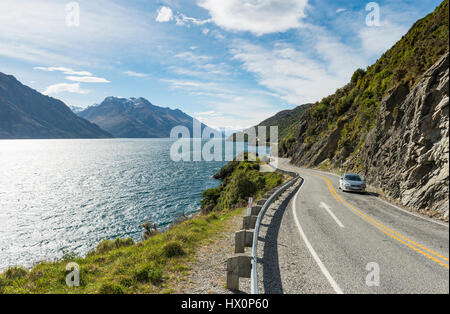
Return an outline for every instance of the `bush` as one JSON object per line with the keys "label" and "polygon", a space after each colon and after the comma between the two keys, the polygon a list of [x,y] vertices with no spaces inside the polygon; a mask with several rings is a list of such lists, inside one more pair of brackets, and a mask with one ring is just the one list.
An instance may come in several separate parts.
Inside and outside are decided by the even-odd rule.
{"label": "bush", "polygon": [[130,238],[126,239],[122,239],[118,238],[115,240],[104,240],[98,244],[96,249],[88,254],[88,255],[101,254],[123,247],[125,247],[130,246],[135,244],[133,240]]}
{"label": "bush", "polygon": [[148,278],[151,283],[156,284],[162,282],[163,276],[163,271],[159,268],[153,268],[148,271]]}
{"label": "bush", "polygon": [[160,233],[160,232],[158,229],[158,225],[156,224],[151,225],[150,221],[145,222],[142,226],[145,230],[143,234],[144,241],[145,240],[147,240],[156,235]]}
{"label": "bush", "polygon": [[360,68],[355,71],[351,79],[351,83],[355,84],[361,79],[365,76],[366,73],[365,70],[364,70]]}
{"label": "bush", "polygon": [[106,283],[104,284],[102,284],[100,288],[100,294],[124,294],[124,289],[120,284]]}
{"label": "bush", "polygon": [[163,273],[162,269],[156,267],[146,266],[136,272],[134,276],[135,279],[139,282],[150,282],[154,284],[156,284],[162,282],[163,274]]}
{"label": "bush", "polygon": [[171,241],[164,245],[163,250],[163,256],[167,257],[168,258],[177,257],[185,255],[185,252],[182,246],[179,242],[175,241]]}
{"label": "bush", "polygon": [[202,194],[203,199],[202,199],[201,203],[203,207],[203,205],[212,204],[216,204],[218,199],[220,196],[220,189],[218,188],[210,188],[212,189],[205,190]]}
{"label": "bush", "polygon": [[9,267],[5,272],[5,278],[9,280],[15,280],[20,279],[24,277],[28,274],[28,272],[25,268],[21,267]]}

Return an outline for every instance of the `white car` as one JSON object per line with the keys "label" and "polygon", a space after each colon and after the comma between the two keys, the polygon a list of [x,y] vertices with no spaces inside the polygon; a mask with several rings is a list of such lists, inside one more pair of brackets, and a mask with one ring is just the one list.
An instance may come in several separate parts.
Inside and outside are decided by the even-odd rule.
{"label": "white car", "polygon": [[347,173],[342,176],[341,177],[339,181],[339,188],[345,192],[348,191],[356,192],[360,192],[364,193],[366,189],[366,185],[364,180],[357,174],[356,174]]}

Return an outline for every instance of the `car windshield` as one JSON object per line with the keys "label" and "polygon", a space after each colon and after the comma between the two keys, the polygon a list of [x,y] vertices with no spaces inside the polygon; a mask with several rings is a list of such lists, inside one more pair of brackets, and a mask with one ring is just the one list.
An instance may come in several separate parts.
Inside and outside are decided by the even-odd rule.
{"label": "car windshield", "polygon": [[346,180],[353,181],[362,181],[361,177],[358,175],[346,175],[345,178]]}

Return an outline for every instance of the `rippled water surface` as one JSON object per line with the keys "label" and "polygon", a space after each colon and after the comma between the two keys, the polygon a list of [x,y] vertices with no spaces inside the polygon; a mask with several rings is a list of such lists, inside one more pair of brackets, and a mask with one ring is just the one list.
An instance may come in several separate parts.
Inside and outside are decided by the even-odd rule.
{"label": "rippled water surface", "polygon": [[31,266],[38,261],[59,258],[65,253],[85,254],[104,238],[131,237],[140,241],[142,232],[141,224],[148,220],[164,227],[171,223],[180,213],[191,214],[199,210],[202,190],[218,186],[219,182],[211,177],[226,162],[174,162],[169,159],[171,140],[149,139],[130,140],[124,139],[108,140],[52,140],[0,141],[0,271],[11,265]]}

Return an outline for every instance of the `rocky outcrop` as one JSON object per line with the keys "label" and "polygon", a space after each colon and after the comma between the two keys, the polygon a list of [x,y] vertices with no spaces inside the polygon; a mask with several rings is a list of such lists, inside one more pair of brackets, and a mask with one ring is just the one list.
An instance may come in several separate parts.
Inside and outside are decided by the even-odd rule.
{"label": "rocky outcrop", "polygon": [[362,168],[368,183],[385,191],[387,196],[399,200],[404,205],[412,208],[438,211],[448,216],[449,170],[449,54],[447,53],[423,75],[422,79],[409,91],[407,86],[401,85],[393,89],[383,100],[380,106],[376,127],[368,134],[363,147],[359,154],[346,163],[351,168]]}
{"label": "rocky outcrop", "polygon": [[327,136],[312,144],[305,141],[305,137],[308,121],[304,120],[300,124],[297,141],[298,144],[293,154],[292,161],[293,164],[305,166],[309,167],[313,167],[318,165],[325,160],[327,160],[334,155],[337,149],[339,140],[345,120],[340,121],[335,129]]}

